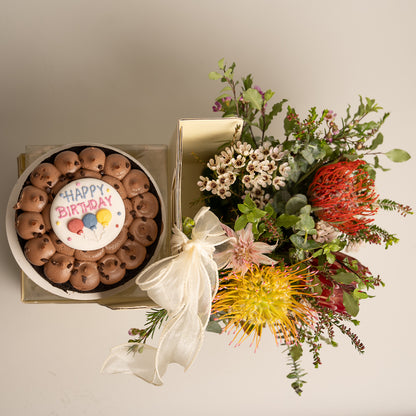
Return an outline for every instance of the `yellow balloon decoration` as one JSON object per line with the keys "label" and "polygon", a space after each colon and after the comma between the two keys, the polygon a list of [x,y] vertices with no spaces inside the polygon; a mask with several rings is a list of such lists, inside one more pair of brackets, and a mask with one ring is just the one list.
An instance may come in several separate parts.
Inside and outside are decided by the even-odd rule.
{"label": "yellow balloon decoration", "polygon": [[96,214],[97,221],[104,227],[108,226],[112,218],[112,214],[111,213],[108,209],[104,208],[102,209],[100,209]]}

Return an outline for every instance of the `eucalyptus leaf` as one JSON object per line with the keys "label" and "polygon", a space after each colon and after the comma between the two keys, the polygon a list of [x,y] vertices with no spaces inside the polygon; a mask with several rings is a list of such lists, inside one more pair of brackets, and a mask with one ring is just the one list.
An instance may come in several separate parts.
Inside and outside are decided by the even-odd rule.
{"label": "eucalyptus leaf", "polygon": [[308,205],[303,206],[300,210],[300,214],[305,215],[309,215],[311,213],[312,209],[311,205],[308,204]]}
{"label": "eucalyptus leaf", "polygon": [[296,224],[296,228],[302,230],[309,232],[310,230],[314,229],[315,225],[315,222],[311,216],[307,214],[302,214],[301,216],[300,214],[300,219],[298,223]]}
{"label": "eucalyptus leaf", "polygon": [[316,249],[321,247],[321,244],[313,240],[309,239],[305,241],[304,237],[300,235],[296,234],[292,234],[290,237],[291,242],[293,243],[295,247],[304,250],[311,250]]}
{"label": "eucalyptus leaf", "polygon": [[410,154],[403,150],[399,149],[393,149],[385,153],[385,154],[388,158],[394,162],[403,162],[408,160],[411,158]]}
{"label": "eucalyptus leaf", "polygon": [[289,199],[285,206],[285,210],[286,214],[292,215],[297,214],[300,210],[300,209],[306,205],[308,201],[306,196],[302,194],[297,194],[295,195]]}
{"label": "eucalyptus leaf", "polygon": [[306,148],[300,152],[301,154],[309,164],[314,164],[312,163],[316,160],[315,159],[313,155],[312,150],[310,148]]}
{"label": "eucalyptus leaf", "polygon": [[215,333],[220,334],[222,333],[222,328],[218,322],[213,320],[210,320],[208,323],[207,327],[206,325],[206,331]]}
{"label": "eucalyptus leaf", "polygon": [[285,228],[288,228],[294,225],[299,221],[299,217],[295,215],[282,214],[277,218],[276,222],[276,226],[280,227],[281,226]]}

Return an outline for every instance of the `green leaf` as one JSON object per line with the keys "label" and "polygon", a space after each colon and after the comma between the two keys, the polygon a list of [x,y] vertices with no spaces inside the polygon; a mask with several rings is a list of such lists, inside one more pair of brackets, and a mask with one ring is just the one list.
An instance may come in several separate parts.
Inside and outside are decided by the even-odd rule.
{"label": "green leaf", "polygon": [[258,110],[261,110],[263,103],[263,99],[261,95],[256,89],[250,88],[249,89],[243,92],[243,98],[252,105],[252,107]]}
{"label": "green leaf", "polygon": [[244,204],[239,204],[237,205],[239,210],[244,214],[246,214],[250,212],[250,208],[248,207]]}
{"label": "green leaf", "polygon": [[220,334],[222,333],[222,328],[218,322],[213,320],[210,320],[208,323],[207,327],[206,325],[206,331],[215,333]]}
{"label": "green leaf", "polygon": [[264,99],[265,101],[269,101],[273,96],[275,93],[269,89],[270,90],[267,90],[264,94]]}
{"label": "green leaf", "polygon": [[227,85],[223,88],[222,88],[220,92],[231,91],[232,91],[232,90],[231,86]]}
{"label": "green leaf", "polygon": [[332,279],[339,283],[344,284],[350,284],[357,281],[357,277],[354,273],[348,272],[341,272],[332,276]]}
{"label": "green leaf", "polygon": [[326,253],[326,257],[329,264],[333,264],[334,263],[336,259],[335,255],[330,252],[328,253]]}
{"label": "green leaf", "polygon": [[218,68],[222,70],[225,68],[224,59],[225,58],[223,58],[219,60],[218,63]]}
{"label": "green leaf", "polygon": [[244,77],[242,78],[244,89],[247,90],[252,86],[253,82],[252,75],[250,74],[246,77]]}
{"label": "green leaf", "polygon": [[383,135],[380,133],[378,133],[374,140],[369,148],[372,150],[376,149],[377,147],[383,143]]}
{"label": "green leaf", "polygon": [[388,158],[394,162],[403,162],[408,160],[411,158],[410,154],[403,150],[399,149],[393,149],[385,153],[385,154]]}
{"label": "green leaf", "polygon": [[249,212],[246,216],[246,217],[248,221],[248,222],[255,223],[258,219],[258,218],[253,212]]}
{"label": "green leaf", "polygon": [[260,210],[260,209],[256,207],[256,208],[252,209],[254,210],[252,211],[255,216],[260,219],[261,218],[263,218],[267,213],[266,211]]}
{"label": "green leaf", "polygon": [[281,226],[288,228],[294,225],[299,221],[299,217],[295,215],[281,214],[276,220],[276,226],[280,227]]}
{"label": "green leaf", "polygon": [[290,237],[291,242],[293,243],[296,248],[299,248],[303,250],[311,250],[316,249],[321,247],[321,244],[313,240],[309,239],[305,241],[304,237],[301,236],[296,234],[292,234]]}
{"label": "green leaf", "polygon": [[305,195],[301,194],[297,194],[288,200],[288,201],[285,206],[285,212],[290,215],[297,214],[303,206],[307,205],[307,198]]}
{"label": "green leaf", "polygon": [[359,310],[359,305],[358,300],[354,298],[354,296],[346,292],[343,292],[343,303],[346,310],[348,314],[352,316],[356,316],[358,314]]}
{"label": "green leaf", "polygon": [[215,101],[219,101],[224,98],[229,97],[229,94],[228,93],[224,93],[220,95],[215,98]]}
{"label": "green leaf", "polygon": [[349,160],[353,161],[358,159],[361,156],[354,154],[345,154],[342,156]]}
{"label": "green leaf", "polygon": [[222,75],[217,72],[213,71],[209,73],[209,79],[213,80],[217,80],[223,77],[222,76]]}
{"label": "green leaf", "polygon": [[183,232],[190,238],[192,231],[192,230],[195,225],[195,223],[193,219],[189,217],[186,217],[183,221]]}
{"label": "green leaf", "polygon": [[251,199],[249,195],[246,195],[245,199],[244,200],[244,204],[248,207],[252,209],[256,208],[256,206],[255,202]]}
{"label": "green leaf", "polygon": [[310,214],[312,209],[311,205],[308,204],[308,205],[303,206],[300,210],[300,214],[303,215],[308,215]]}
{"label": "green leaf", "polygon": [[298,345],[294,345],[294,346],[290,348],[290,354],[294,362],[300,359],[303,353],[303,350],[301,345],[299,343]]}
{"label": "green leaf", "polygon": [[233,78],[233,67],[231,67],[227,69],[224,74],[224,77],[232,80]]}
{"label": "green leaf", "polygon": [[307,214],[303,214],[301,215],[300,216],[300,221],[296,224],[296,228],[304,231],[308,232],[313,229],[314,229],[315,225],[315,222],[311,216]]}
{"label": "green leaf", "polygon": [[247,224],[249,222],[246,215],[243,215],[236,219],[234,227],[235,231],[237,231],[243,229]]}
{"label": "green leaf", "polygon": [[369,298],[370,297],[367,293],[360,291],[357,287],[353,292],[353,297],[358,300],[363,299]]}
{"label": "green leaf", "polygon": [[312,150],[310,148],[306,148],[300,152],[301,154],[309,164],[313,164],[313,163],[315,159],[313,155]]}
{"label": "green leaf", "polygon": [[273,216],[275,212],[272,205],[269,202],[264,208],[264,209],[266,212],[268,217]]}
{"label": "green leaf", "polygon": [[[383,168],[379,163],[379,159],[377,155],[374,158],[374,168],[378,168],[382,170],[383,171],[387,171],[391,169],[389,169]],[[370,174],[371,176],[371,171]]]}

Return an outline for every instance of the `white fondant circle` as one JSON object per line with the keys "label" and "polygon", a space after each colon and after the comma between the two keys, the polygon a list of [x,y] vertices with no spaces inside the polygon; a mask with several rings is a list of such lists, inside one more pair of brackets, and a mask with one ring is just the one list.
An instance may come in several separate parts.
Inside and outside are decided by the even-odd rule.
{"label": "white fondant circle", "polygon": [[52,228],[59,239],[69,247],[80,250],[89,251],[102,248],[114,240],[120,232],[124,224],[125,218],[125,207],[122,199],[117,190],[107,183],[101,180],[93,178],[84,178],[73,181],[62,187],[52,202],[50,217]]}

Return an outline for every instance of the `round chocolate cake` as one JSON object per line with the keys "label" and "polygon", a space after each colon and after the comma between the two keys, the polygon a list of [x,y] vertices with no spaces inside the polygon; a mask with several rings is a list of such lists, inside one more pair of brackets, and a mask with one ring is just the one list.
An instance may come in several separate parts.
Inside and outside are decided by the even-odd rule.
{"label": "round chocolate cake", "polygon": [[146,170],[130,156],[111,147],[99,145],[89,146],[76,145],[53,151],[22,176],[23,182],[13,207],[15,211],[15,230],[22,253],[31,266],[48,284],[66,293],[77,293],[82,294],[108,292],[129,282],[148,264],[157,249],[163,225],[162,205],[158,188]]}

